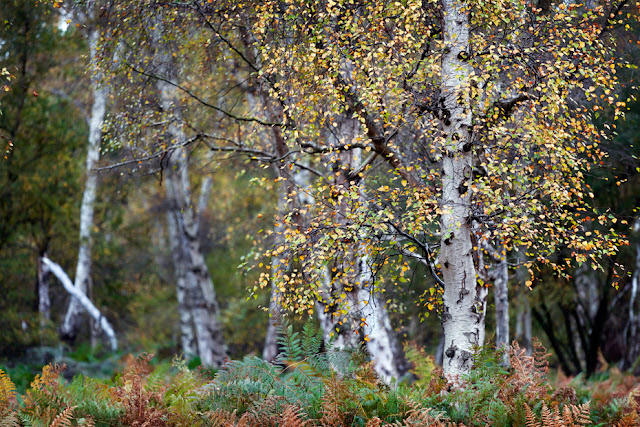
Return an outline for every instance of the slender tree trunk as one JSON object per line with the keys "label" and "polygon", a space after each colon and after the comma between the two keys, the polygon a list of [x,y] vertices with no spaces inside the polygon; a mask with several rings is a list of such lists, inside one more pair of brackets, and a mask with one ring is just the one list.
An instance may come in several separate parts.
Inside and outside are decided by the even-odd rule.
{"label": "slender tree trunk", "polygon": [[47,257],[46,251],[43,251],[38,259],[37,285],[38,293],[38,309],[40,316],[40,324],[41,328],[44,327],[51,318],[50,313],[51,303],[49,294],[51,270],[48,265],[43,262],[42,259]]}
{"label": "slender tree trunk", "polygon": [[[90,285],[91,275],[91,261],[92,239],[91,232],[93,225],[94,208],[98,183],[98,175],[94,167],[100,156],[100,144],[108,94],[108,88],[103,85],[103,80],[96,63],[98,55],[97,49],[100,36],[100,30],[98,26],[89,33],[90,56],[92,59],[92,73],[93,102],[89,126],[89,141],[86,162],[86,180],[81,207],[80,217],[79,250],[75,278],[75,285],[82,293],[86,294]],[[74,340],[79,326],[82,308],[77,299],[72,298],[60,330],[61,336],[68,340]]]}
{"label": "slender tree trunk", "polygon": [[441,122],[446,136],[443,144],[442,177],[442,218],[440,259],[445,285],[444,289],[442,322],[445,335],[445,348],[443,364],[444,374],[449,381],[455,383],[472,368],[474,347],[479,344],[484,332],[484,323],[482,319],[482,307],[478,305],[478,293],[469,221],[470,211],[470,187],[472,176],[473,156],[471,120],[467,91],[470,83],[471,67],[467,62],[469,53],[469,3],[461,0],[443,0],[444,12],[444,48],[442,60],[442,77],[441,88],[444,107]]}
{"label": "slender tree trunk", "polygon": [[509,317],[508,280],[509,274],[506,256],[494,266],[492,274],[493,278],[494,297],[496,324],[496,348],[504,350],[503,356],[501,360],[502,367],[510,367],[509,348],[510,348]]}
{"label": "slender tree trunk", "polygon": [[[625,359],[625,368],[635,368],[638,360],[640,360],[640,317],[638,313],[640,309],[638,302],[639,291],[640,287],[640,243],[636,243],[636,256],[634,270],[631,283],[631,292],[628,309],[628,320],[625,329],[625,336],[627,345],[627,349]],[[636,232],[640,229],[640,220],[636,220],[634,224],[634,228]]]}
{"label": "slender tree trunk", "polygon": [[196,343],[193,325],[193,315],[186,301],[186,295],[188,286],[186,280],[183,249],[181,241],[177,212],[176,191],[174,188],[174,182],[165,177],[165,185],[167,209],[167,224],[168,238],[171,250],[171,256],[174,269],[173,273],[176,284],[176,294],[178,306],[180,337],[181,347],[183,354],[187,357],[192,357],[198,355],[198,348]]}
{"label": "slender tree trunk", "polygon": [[[278,348],[278,332],[276,323],[280,321],[282,313],[281,304],[281,294],[277,286],[277,281],[273,279],[285,274],[288,266],[285,260],[287,257],[283,255],[282,257],[278,256],[273,256],[271,260],[271,272],[272,276],[270,293],[269,316],[263,352],[263,359],[269,362],[274,361],[279,353]],[[281,217],[286,214],[288,204],[288,196],[287,187],[284,183],[281,187],[278,199],[278,211]],[[283,221],[280,220],[274,231],[275,240],[274,245],[282,243],[284,228]]]}
{"label": "slender tree trunk", "polygon": [[[516,271],[518,301],[519,303],[516,316],[516,328],[515,337],[526,350],[526,354],[530,357],[533,353],[532,334],[532,315],[531,304],[529,294],[531,291],[525,284],[528,277],[527,273],[523,267],[519,267]],[[518,251],[518,263],[522,265],[525,261],[525,256],[522,251]]]}
{"label": "slender tree trunk", "polygon": [[363,329],[367,350],[374,363],[374,368],[379,377],[383,379],[386,383],[390,383],[393,378],[398,379],[408,372],[403,352],[397,340],[396,333],[391,324],[384,300],[378,292],[374,290],[374,278],[369,263],[368,256],[364,255],[362,250],[358,260],[360,272],[360,276],[358,294],[359,312],[364,324]]}
{"label": "slender tree trunk", "polygon": [[219,309],[213,284],[201,250],[198,232],[199,228],[199,220],[191,201],[187,148],[181,145],[187,139],[182,127],[182,116],[179,99],[175,86],[167,81],[175,81],[177,73],[170,53],[165,51],[160,31],[161,23],[157,22],[154,34],[154,41],[158,50],[157,58],[158,62],[157,73],[161,78],[155,81],[160,97],[160,105],[170,121],[166,131],[172,146],[178,145],[170,154],[167,164],[164,181],[167,196],[169,237],[172,242],[174,270],[177,288],[177,296],[180,312],[183,351],[188,354],[194,351],[205,366],[222,366],[226,357],[226,347],[223,339],[222,328],[218,319]]}
{"label": "slender tree trunk", "polygon": [[519,342],[521,346],[525,348],[527,356],[531,356],[533,351],[532,344],[532,319],[530,302],[528,296],[526,294],[527,290],[519,290],[520,295],[518,299],[519,300],[516,315],[516,322],[515,339]]}

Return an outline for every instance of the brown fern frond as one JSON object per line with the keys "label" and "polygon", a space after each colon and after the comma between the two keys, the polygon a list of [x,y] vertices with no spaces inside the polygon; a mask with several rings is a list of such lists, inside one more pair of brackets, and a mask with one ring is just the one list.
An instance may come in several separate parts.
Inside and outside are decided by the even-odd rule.
{"label": "brown fern frond", "polygon": [[69,407],[56,416],[52,422],[48,427],[71,427],[72,425],[71,423],[73,419],[73,412],[76,406],[72,406],[74,407]]}
{"label": "brown fern frond", "polygon": [[0,427],[19,427],[20,425],[16,412],[10,409],[11,408],[6,408],[4,411],[0,410]]}
{"label": "brown fern frond", "polygon": [[538,423],[535,415],[529,406],[525,404],[526,423],[526,427],[578,427],[591,425],[590,414],[590,406],[589,402],[582,405],[565,405],[561,412],[557,405],[552,406],[551,410],[543,401],[541,412],[541,423]]}
{"label": "brown fern frond", "polygon": [[576,406],[574,405],[570,405],[571,412],[573,417],[572,421],[574,426],[587,426],[591,424],[590,415],[590,404],[591,403],[587,402],[584,404]]}
{"label": "brown fern frond", "polygon": [[349,395],[345,384],[339,377],[332,377],[325,385],[324,393],[322,402],[323,408],[323,415],[320,421],[320,424],[325,427],[339,427],[348,424],[344,414],[341,410],[341,406],[349,397]]}
{"label": "brown fern frond", "polygon": [[433,415],[430,408],[420,407],[417,405],[405,413],[406,417],[402,422],[397,421],[393,424],[385,424],[385,427],[392,427],[390,426],[399,427],[465,427],[464,424],[457,424],[447,420],[445,418],[442,414]]}
{"label": "brown fern frond", "polygon": [[365,426],[366,427],[382,427],[383,424],[381,419],[377,417],[374,417],[369,420]]}
{"label": "brown fern frond", "polygon": [[616,427],[636,427],[640,425],[640,419],[635,411],[631,413],[626,414],[613,426]]}
{"label": "brown fern frond", "polygon": [[214,427],[232,427],[237,425],[238,418],[236,410],[232,411],[233,412],[221,409],[217,409],[219,410],[205,412],[204,416],[212,423],[210,425]]}
{"label": "brown fern frond", "polygon": [[[532,356],[528,356],[525,349],[521,348],[515,339],[511,346],[510,355],[512,371],[508,381],[513,385],[513,389],[518,390],[525,390],[525,396],[528,401],[532,402],[544,400],[551,388],[548,382],[546,375],[548,372],[548,358],[549,354],[546,349],[535,339],[533,343],[535,351]],[[511,388],[507,387],[505,390]]]}
{"label": "brown fern frond", "polygon": [[65,400],[67,394],[58,380],[61,372],[66,369],[66,365],[50,364],[43,367],[41,374],[37,375],[32,382],[24,397],[24,405],[21,412],[34,419],[43,425],[48,425],[55,420],[57,415],[70,406]]}
{"label": "brown fern frond", "polygon": [[551,409],[547,407],[546,403],[543,402],[542,407],[541,413],[542,427],[565,427],[560,416],[559,411],[557,407],[552,407]]}
{"label": "brown fern frond", "polygon": [[16,402],[15,391],[15,386],[7,374],[0,368],[0,409],[5,408],[12,404]]}
{"label": "brown fern frond", "polygon": [[306,417],[304,413],[300,408],[293,405],[287,405],[283,410],[280,416],[279,423],[276,425],[283,427],[305,427],[310,425],[310,421],[305,419]]}
{"label": "brown fern frond", "polygon": [[632,408],[636,410],[636,411],[640,409],[640,386],[634,389],[630,392],[628,397],[630,405],[632,406]]}
{"label": "brown fern frond", "polygon": [[58,385],[57,380],[61,373],[63,371],[67,368],[66,364],[61,365],[56,363],[54,364],[50,364],[43,367],[42,373],[37,375],[32,382],[30,388],[34,390],[42,390],[48,386],[54,386]]}
{"label": "brown fern frond", "polygon": [[151,405],[152,402],[162,402],[162,397],[161,393],[148,391],[143,387],[143,382],[148,374],[152,372],[149,362],[153,358],[153,354],[149,354],[143,353],[137,358],[132,367],[127,370],[122,377],[123,385],[115,390],[116,399],[123,403],[125,410],[121,418],[121,422],[125,425],[136,425],[154,427],[163,427],[167,425],[167,414],[160,409]]}
{"label": "brown fern frond", "polygon": [[537,421],[536,417],[534,413],[529,406],[525,403],[526,426],[527,427],[541,427],[541,426]]}
{"label": "brown fern frond", "polygon": [[281,396],[270,396],[265,399],[257,403],[238,420],[247,425],[258,427],[302,427],[310,425],[306,415],[300,407],[286,402],[285,398]]}

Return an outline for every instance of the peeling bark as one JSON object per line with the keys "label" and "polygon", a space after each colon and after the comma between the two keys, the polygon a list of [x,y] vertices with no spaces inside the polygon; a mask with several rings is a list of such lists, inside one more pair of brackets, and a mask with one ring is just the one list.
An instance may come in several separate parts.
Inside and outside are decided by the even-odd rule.
{"label": "peeling bark", "polygon": [[471,118],[466,91],[469,85],[472,69],[467,60],[469,52],[469,19],[466,2],[458,0],[443,0],[444,23],[443,34],[445,47],[443,52],[441,89],[444,108],[441,121],[445,136],[442,163],[442,201],[441,248],[440,259],[445,285],[444,289],[442,322],[445,336],[445,347],[443,365],[444,374],[450,383],[457,383],[462,375],[466,374],[472,368],[474,347],[479,345],[484,334],[484,323],[482,319],[482,303],[478,301],[478,293],[469,220],[470,212],[470,186],[472,177],[473,161]]}

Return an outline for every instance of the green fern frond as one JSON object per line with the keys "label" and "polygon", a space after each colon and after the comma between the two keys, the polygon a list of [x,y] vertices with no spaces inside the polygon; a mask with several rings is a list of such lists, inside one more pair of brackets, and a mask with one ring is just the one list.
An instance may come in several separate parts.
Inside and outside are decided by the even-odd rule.
{"label": "green fern frond", "polygon": [[303,351],[300,338],[299,337],[299,332],[295,332],[292,325],[282,324],[287,327],[278,336],[278,342],[281,348],[281,352],[278,356],[277,361],[298,361],[302,359]]}
{"label": "green fern frond", "polygon": [[122,403],[115,398],[113,388],[110,387],[108,381],[77,375],[65,388],[64,394],[68,396],[68,402],[76,405],[75,414],[78,419],[83,419],[84,425],[93,425],[97,421],[99,426],[106,425],[112,425],[122,416],[124,409]]}
{"label": "green fern frond", "polygon": [[152,392],[160,392],[167,383],[172,365],[173,364],[163,363],[158,366],[156,366],[154,371],[149,374],[146,379],[145,390]]}
{"label": "green fern frond", "polygon": [[308,359],[312,359],[320,353],[322,346],[323,342],[322,331],[314,324],[313,318],[309,318],[305,324],[303,328],[302,346],[304,357]]}

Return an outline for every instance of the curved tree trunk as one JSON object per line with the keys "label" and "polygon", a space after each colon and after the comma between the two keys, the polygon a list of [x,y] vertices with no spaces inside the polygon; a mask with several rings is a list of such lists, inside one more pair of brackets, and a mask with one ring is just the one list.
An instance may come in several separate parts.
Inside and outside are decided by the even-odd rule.
{"label": "curved tree trunk", "polygon": [[471,119],[467,91],[470,83],[471,67],[467,62],[469,51],[469,26],[468,3],[460,0],[443,0],[444,29],[443,34],[445,46],[442,59],[442,75],[441,88],[444,107],[442,124],[445,135],[442,164],[442,196],[441,205],[442,213],[440,261],[445,284],[444,288],[442,321],[445,337],[445,347],[443,365],[444,374],[450,382],[458,382],[461,375],[468,373],[473,364],[473,350],[484,334],[484,323],[481,318],[482,307],[478,306],[476,272],[474,262],[469,220],[470,212],[470,185],[472,177],[473,157]]}
{"label": "curved tree trunk", "polygon": [[[98,54],[97,49],[100,36],[100,30],[97,26],[89,34],[90,57],[92,58],[92,76],[93,102],[89,125],[89,141],[86,162],[86,179],[80,214],[79,250],[75,278],[75,285],[82,293],[87,294],[90,286],[91,274],[91,259],[92,241],[91,230],[93,226],[94,207],[98,183],[98,175],[94,168],[100,156],[100,144],[108,94],[108,88],[102,85],[103,76],[99,73],[96,62]],[[60,329],[61,336],[68,340],[74,340],[80,323],[82,308],[77,299],[72,298]]]}

